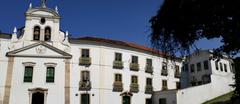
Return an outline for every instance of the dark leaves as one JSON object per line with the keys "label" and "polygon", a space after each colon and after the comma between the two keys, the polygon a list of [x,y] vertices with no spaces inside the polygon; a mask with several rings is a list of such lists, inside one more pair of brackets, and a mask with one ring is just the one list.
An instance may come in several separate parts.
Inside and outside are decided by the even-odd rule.
{"label": "dark leaves", "polygon": [[194,47],[194,43],[198,40],[204,38],[210,39],[222,36],[223,40],[221,41],[225,44],[223,46],[219,47],[218,51],[219,50],[232,54],[240,51],[240,35],[239,37],[240,30],[240,0],[165,0],[165,1],[161,8],[158,12],[156,16],[152,17],[150,21],[152,30],[151,39],[152,43],[155,48],[160,49],[173,55],[177,52],[181,52],[183,54],[189,53],[190,48]]}

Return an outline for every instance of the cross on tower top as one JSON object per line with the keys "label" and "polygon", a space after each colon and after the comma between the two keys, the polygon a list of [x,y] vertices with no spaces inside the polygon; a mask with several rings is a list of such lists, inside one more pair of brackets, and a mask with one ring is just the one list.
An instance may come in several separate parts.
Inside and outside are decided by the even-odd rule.
{"label": "cross on tower top", "polygon": [[46,0],[41,0],[41,5],[44,9],[46,6]]}

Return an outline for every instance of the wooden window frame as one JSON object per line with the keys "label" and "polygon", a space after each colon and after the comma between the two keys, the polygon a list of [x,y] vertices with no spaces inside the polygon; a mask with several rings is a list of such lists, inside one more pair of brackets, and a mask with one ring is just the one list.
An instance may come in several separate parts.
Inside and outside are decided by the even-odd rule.
{"label": "wooden window frame", "polygon": [[209,62],[210,61],[206,60],[202,63],[204,64],[204,69],[207,70],[209,69]]}
{"label": "wooden window frame", "polygon": [[138,64],[138,56],[134,56],[134,54],[132,57],[132,61],[131,62],[135,64]]}
{"label": "wooden window frame", "polygon": [[85,58],[89,58],[90,56],[90,49],[81,49],[81,57]]}
{"label": "wooden window frame", "polygon": [[191,64],[190,67],[191,74],[192,73],[196,72],[195,71],[195,64]]}
{"label": "wooden window frame", "polygon": [[201,62],[199,62],[195,65],[197,66],[197,71],[201,71],[202,67],[201,66]]}
{"label": "wooden window frame", "polygon": [[122,61],[122,53],[120,53],[116,52],[115,55],[115,59],[113,60],[118,61]]}
{"label": "wooden window frame", "polygon": [[[54,83],[55,81],[55,67],[47,67],[46,74],[46,82],[49,83]],[[54,74],[52,76],[48,76],[50,72],[48,71],[52,70],[54,71],[50,74]]]}
{"label": "wooden window frame", "polygon": [[[26,83],[32,83],[33,81],[33,70],[34,72],[33,66],[25,66],[24,71],[24,78],[23,82]],[[31,70],[31,76],[29,75],[25,75],[28,74],[30,73],[26,71],[29,70]],[[28,68],[29,68],[29,69],[28,70]],[[28,80],[28,78],[29,78],[29,79]],[[30,79],[32,80],[29,80]]]}

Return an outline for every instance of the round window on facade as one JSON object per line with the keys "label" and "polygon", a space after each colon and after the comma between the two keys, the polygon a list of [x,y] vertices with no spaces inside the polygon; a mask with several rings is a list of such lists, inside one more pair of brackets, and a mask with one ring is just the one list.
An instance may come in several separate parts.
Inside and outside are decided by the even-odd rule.
{"label": "round window on facade", "polygon": [[41,24],[45,24],[46,20],[45,18],[41,18],[40,22]]}

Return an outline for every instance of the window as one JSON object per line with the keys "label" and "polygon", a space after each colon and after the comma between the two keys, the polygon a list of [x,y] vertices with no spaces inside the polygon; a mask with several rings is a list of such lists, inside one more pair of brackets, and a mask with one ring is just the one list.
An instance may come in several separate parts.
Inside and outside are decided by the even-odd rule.
{"label": "window", "polygon": [[167,80],[162,80],[162,88],[167,88]]}
{"label": "window", "polygon": [[50,41],[51,39],[51,28],[50,27],[46,27],[45,30],[44,40],[46,41]]}
{"label": "window", "polygon": [[83,82],[87,82],[90,81],[90,76],[89,71],[82,71],[81,76],[82,76],[81,79]]}
{"label": "window", "polygon": [[159,100],[159,104],[167,104],[166,99],[167,98],[160,98]]}
{"label": "window", "polygon": [[176,82],[176,89],[180,89],[180,82]]}
{"label": "window", "polygon": [[179,71],[180,69],[179,65],[175,65],[175,66],[176,71],[174,72],[179,74],[181,72]]}
{"label": "window", "polygon": [[24,78],[24,82],[32,82],[33,74],[33,67],[31,66],[27,66],[25,67]]}
{"label": "window", "polygon": [[115,53],[115,61],[122,61],[122,54],[120,53]]}
{"label": "window", "polygon": [[46,82],[54,82],[55,68],[53,67],[47,67],[46,80]]}
{"label": "window", "polygon": [[165,62],[162,63],[163,67],[162,65],[162,70],[167,70],[167,63]]}
{"label": "window", "polygon": [[34,26],[33,39],[34,40],[40,40],[40,28],[41,27],[37,26],[35,28]]}
{"label": "window", "polygon": [[82,49],[82,53],[81,57],[83,57],[86,58],[84,57],[89,58],[90,57],[89,53],[89,49]]}
{"label": "window", "polygon": [[115,58],[113,62],[113,68],[117,69],[121,69],[125,66],[123,66],[122,58],[122,54],[120,53],[115,53]]}
{"label": "window", "polygon": [[152,66],[152,59],[148,59],[147,58],[146,63],[148,66]]}
{"label": "window", "polygon": [[41,18],[40,22],[43,26],[45,24],[46,20],[45,18]]}
{"label": "window", "polygon": [[132,63],[136,63],[137,65],[138,61],[138,57],[136,56],[132,56]]}
{"label": "window", "polygon": [[220,70],[223,71],[223,65],[224,64],[220,63]]}
{"label": "window", "polygon": [[236,71],[235,66],[232,62],[231,66],[232,68],[232,72],[235,73]]}
{"label": "window", "polygon": [[197,71],[201,71],[201,63],[199,63],[201,62],[197,63]]}
{"label": "window", "polygon": [[218,61],[215,61],[215,64],[216,70],[219,70]]}
{"label": "window", "polygon": [[81,79],[79,85],[79,90],[83,91],[87,91],[91,90],[91,85],[90,76],[90,72],[88,71],[82,71],[81,74]]}
{"label": "window", "polygon": [[152,99],[151,98],[147,98],[145,104],[152,104]]}
{"label": "window", "polygon": [[230,72],[233,73],[233,65],[230,63],[229,62]]}
{"label": "window", "polygon": [[202,85],[202,81],[198,81],[198,83],[197,81],[198,85]]}
{"label": "window", "polygon": [[122,82],[122,75],[120,74],[115,74],[115,82]]}
{"label": "window", "polygon": [[209,67],[208,60],[205,60],[204,63],[204,68],[205,70],[209,69]]}
{"label": "window", "polygon": [[193,72],[196,70],[194,69],[195,65],[193,64],[191,64],[190,68],[192,73]]}
{"label": "window", "polygon": [[180,69],[178,65],[175,65],[175,75],[174,73],[175,77],[176,78],[180,78],[180,70],[179,72]]}
{"label": "window", "polygon": [[185,64],[184,67],[185,71],[188,72],[189,71],[188,64]]}
{"label": "window", "polygon": [[227,72],[227,64],[224,64],[224,71]]}
{"label": "window", "polygon": [[115,79],[115,80],[113,84],[113,91],[118,92],[122,92],[123,90],[122,76],[121,74],[116,74],[114,75]]}
{"label": "window", "polygon": [[138,77],[136,76],[132,76],[131,80],[132,78],[131,82],[137,84],[138,82]]}
{"label": "window", "polygon": [[152,86],[152,79],[151,78],[147,78],[146,81],[146,85],[148,85]]}
{"label": "window", "polygon": [[153,72],[152,59],[148,59],[147,57],[146,61],[145,72],[148,73],[152,74]]}

